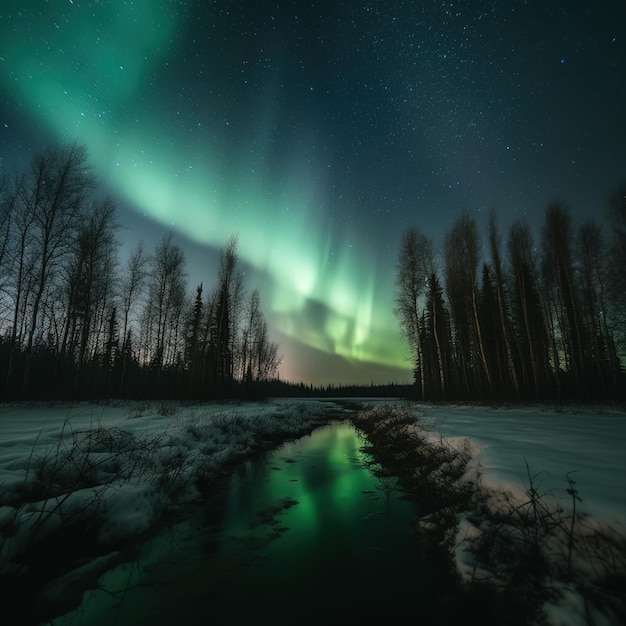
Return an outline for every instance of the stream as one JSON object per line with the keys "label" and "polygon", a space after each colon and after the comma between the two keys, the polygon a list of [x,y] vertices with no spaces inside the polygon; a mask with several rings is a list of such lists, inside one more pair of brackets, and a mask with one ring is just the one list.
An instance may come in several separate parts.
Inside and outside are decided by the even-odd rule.
{"label": "stream", "polygon": [[87,591],[79,608],[52,621],[55,626],[117,626],[221,624],[306,624],[328,619],[390,619],[412,609],[414,617],[430,613],[436,601],[429,570],[422,562],[411,524],[415,514],[414,506],[400,497],[393,484],[380,482],[365,465],[366,456],[360,449],[364,442],[348,421],[319,428],[311,434],[244,463],[229,480],[221,497],[184,522],[172,525],[141,547],[137,560],[119,565],[99,578],[100,589]]}

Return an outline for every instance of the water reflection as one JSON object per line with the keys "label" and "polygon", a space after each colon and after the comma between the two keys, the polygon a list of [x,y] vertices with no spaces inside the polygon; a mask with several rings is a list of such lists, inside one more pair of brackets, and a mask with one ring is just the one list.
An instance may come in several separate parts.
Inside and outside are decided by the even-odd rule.
{"label": "water reflection", "polygon": [[364,464],[361,441],[350,424],[343,422],[316,430],[312,435],[286,445],[265,458],[250,459],[232,478],[224,498],[189,520],[172,527],[144,546],[137,561],[119,566],[100,578],[102,589],[86,593],[81,609],[54,621],[55,626],[98,625],[243,624],[306,624],[329,618],[368,618],[368,622],[403,614],[408,604],[415,606],[428,601],[427,579],[410,526],[414,511],[412,505],[393,494],[390,499]]}

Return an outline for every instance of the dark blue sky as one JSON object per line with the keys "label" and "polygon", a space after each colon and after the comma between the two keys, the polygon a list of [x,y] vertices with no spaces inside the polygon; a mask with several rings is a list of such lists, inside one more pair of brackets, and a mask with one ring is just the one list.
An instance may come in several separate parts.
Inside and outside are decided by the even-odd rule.
{"label": "dark blue sky", "polygon": [[556,198],[568,203],[576,220],[605,219],[606,197],[626,176],[626,4],[622,0],[572,1],[332,1],[306,2],[137,0],[133,3],[68,0],[46,3],[9,0],[0,9],[0,153],[6,170],[51,142],[78,140],[87,146],[103,189],[117,199],[128,245],[142,238],[150,244],[171,227],[187,252],[191,281],[211,283],[216,249],[233,233],[239,233],[241,255],[252,286],[260,287],[262,303],[284,358],[284,378],[321,382],[410,380],[410,364],[393,315],[394,265],[401,233],[412,225],[433,237],[436,246],[463,210],[478,220],[481,229],[490,210],[495,210],[503,232],[515,220],[524,219],[539,231],[547,204]]}

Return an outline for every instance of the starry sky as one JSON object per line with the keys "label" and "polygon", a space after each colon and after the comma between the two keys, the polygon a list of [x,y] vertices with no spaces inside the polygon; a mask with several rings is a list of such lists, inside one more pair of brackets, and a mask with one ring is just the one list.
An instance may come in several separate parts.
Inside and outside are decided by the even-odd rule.
{"label": "starry sky", "polygon": [[556,198],[568,202],[575,220],[604,220],[608,194],[626,178],[626,2],[622,0],[315,0],[31,0],[3,0],[0,9],[0,157],[3,170],[24,168],[34,154],[49,144],[76,141],[85,145],[103,191],[118,203],[122,242],[130,248],[142,239],[150,249],[170,229],[186,254],[191,293],[197,283],[213,284],[219,251],[231,234],[236,234],[248,288],[259,287],[263,309],[282,357],[281,378],[318,384],[410,382],[409,353],[393,314],[395,266],[400,238],[408,227],[420,228],[441,249],[445,234],[464,210],[477,220],[482,235],[489,212],[494,209],[502,232],[518,218],[539,230],[547,204]]}

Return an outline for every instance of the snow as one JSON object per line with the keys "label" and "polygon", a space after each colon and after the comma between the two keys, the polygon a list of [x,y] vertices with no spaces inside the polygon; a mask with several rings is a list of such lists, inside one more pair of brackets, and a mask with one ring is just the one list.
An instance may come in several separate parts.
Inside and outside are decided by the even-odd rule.
{"label": "snow", "polygon": [[543,492],[551,491],[562,495],[568,487],[567,476],[574,480],[582,502],[582,508],[616,523],[626,523],[626,494],[623,481],[626,474],[626,414],[622,411],[605,407],[551,410],[532,408],[500,409],[479,409],[468,407],[440,407],[434,411],[426,406],[415,411],[425,419],[430,419],[434,429],[448,439],[468,437],[479,451],[477,458],[483,469],[483,483],[495,489],[511,490],[518,486],[528,487],[527,462],[532,476]]}
{"label": "snow", "polygon": [[196,500],[199,495],[193,478],[201,472],[210,478],[218,475],[225,466],[245,457],[281,432],[281,438],[302,436],[328,420],[339,408],[334,402],[276,400],[271,402],[221,403],[185,406],[163,403],[136,403],[102,405],[84,404],[73,406],[0,406],[0,574],[37,533],[42,534],[67,523],[86,510],[104,518],[98,539],[105,544],[141,535],[165,512]]}
{"label": "snow", "polygon": [[[623,410],[604,407],[550,410],[546,408],[485,409],[463,406],[432,407],[420,406],[411,409],[433,428],[432,438],[443,437],[450,444],[462,445],[463,438],[469,439],[472,459],[466,470],[466,479],[479,482],[487,495],[490,509],[510,516],[511,511],[529,509],[533,489],[543,505],[564,523],[565,532],[558,529],[543,538],[543,549],[556,564],[553,571],[564,571],[568,553],[567,536],[575,495],[576,501],[575,541],[572,559],[572,581],[567,575],[551,581],[553,596],[543,607],[546,620],[552,626],[584,626],[588,624],[611,626],[615,623],[613,613],[586,602],[580,591],[581,587],[593,588],[598,581],[609,580],[614,573],[626,571],[626,491],[623,486],[626,473],[626,415]],[[460,517],[455,538],[456,570],[467,580],[486,580],[498,583],[498,571],[488,571],[477,564],[472,548],[483,534],[488,535],[490,529],[484,520],[476,520],[470,511],[466,517]],[[513,524],[509,531],[512,537],[523,530]],[[598,544],[598,537],[607,540]]]}
{"label": "snow", "polygon": [[[298,437],[331,420],[346,418],[340,403],[331,399],[277,399],[263,402],[180,405],[164,403],[126,403],[62,405],[5,405],[0,407],[0,574],[20,570],[14,558],[32,542],[32,537],[63,527],[89,510],[100,519],[98,541],[111,546],[110,557],[120,540],[141,536],[169,512],[179,510],[198,499],[198,477],[218,477],[228,466],[273,441]],[[522,496],[531,478],[541,494],[551,493],[567,507],[572,503],[567,476],[574,480],[587,530],[606,528],[626,537],[626,497],[622,482],[626,473],[626,413],[604,407],[561,410],[534,407],[493,409],[461,406],[432,406],[410,403],[409,409],[432,426],[432,437],[443,437],[453,445],[469,445],[474,457],[467,470],[490,491],[493,508]],[[584,623],[580,596],[563,584],[558,601],[545,606],[552,625]],[[458,520],[456,566],[465,577],[477,575],[475,561],[466,546],[483,531],[469,516]],[[390,401],[366,400],[369,405]],[[604,616],[596,615],[598,625]]]}
{"label": "snow", "polygon": [[[462,479],[480,487],[488,515],[475,501],[476,508],[459,513],[451,542],[457,571],[465,581],[485,581],[501,588],[512,576],[511,562],[502,561],[513,551],[522,559],[537,544],[548,563],[550,596],[543,606],[548,625],[554,626],[615,625],[622,609],[611,608],[614,599],[604,593],[603,585],[623,585],[626,568],[626,491],[623,484],[626,471],[626,414],[623,409],[605,406],[488,408],[466,405],[430,405],[404,402],[400,408],[416,416],[432,442],[470,452],[471,457]],[[438,525],[436,516],[420,518],[420,527],[427,530]],[[485,563],[477,553],[482,547],[488,562],[496,553],[501,559]],[[386,403],[375,399],[366,403],[372,408]],[[532,523],[533,508],[536,504],[539,522]],[[571,553],[568,542],[573,536]]]}

